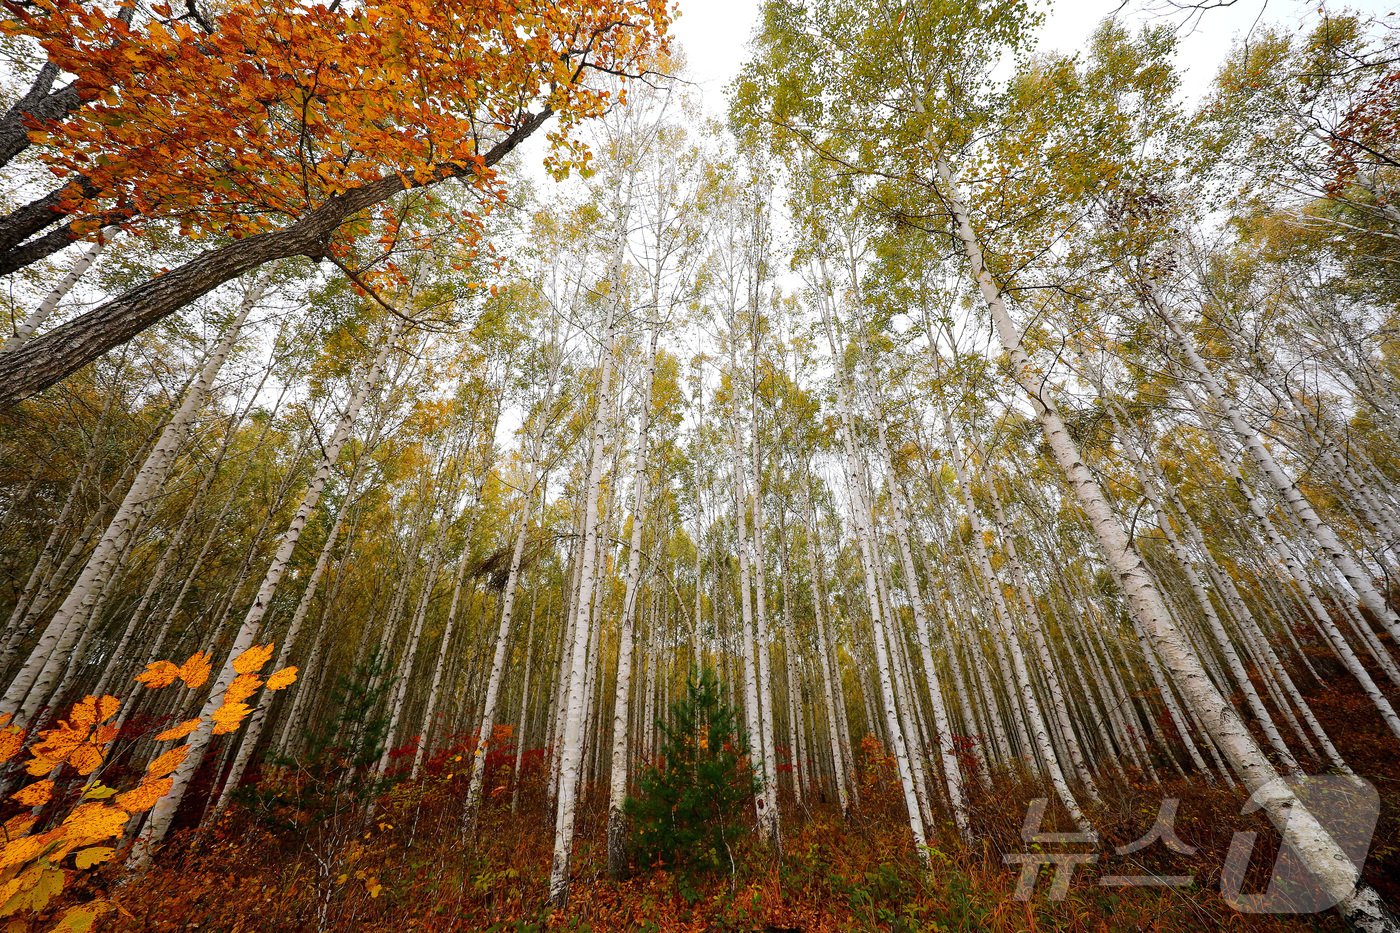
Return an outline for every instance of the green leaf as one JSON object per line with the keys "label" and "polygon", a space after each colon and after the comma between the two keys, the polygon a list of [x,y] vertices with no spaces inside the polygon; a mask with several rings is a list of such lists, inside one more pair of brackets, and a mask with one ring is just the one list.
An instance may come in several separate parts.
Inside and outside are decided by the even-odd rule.
{"label": "green leaf", "polygon": [[93,783],[83,794],[83,798],[90,800],[104,800],[113,796],[118,793],[117,789],[103,785],[100,781]]}

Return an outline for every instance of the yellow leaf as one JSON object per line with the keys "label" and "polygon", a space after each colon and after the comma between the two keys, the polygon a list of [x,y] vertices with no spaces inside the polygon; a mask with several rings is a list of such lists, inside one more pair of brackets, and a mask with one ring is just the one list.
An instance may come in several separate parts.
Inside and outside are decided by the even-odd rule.
{"label": "yellow leaf", "polygon": [[83,799],[92,800],[104,800],[109,798],[117,793],[117,789],[103,785],[99,780],[85,790],[83,794]]}
{"label": "yellow leaf", "polygon": [[150,762],[147,768],[147,777],[152,778],[161,778],[171,774],[183,763],[190,749],[188,744],[171,748]]}
{"label": "yellow leaf", "polygon": [[134,789],[117,796],[115,802],[117,806],[128,813],[144,812],[154,806],[173,786],[173,778],[166,777],[157,779],[146,778]]}
{"label": "yellow leaf", "polygon": [[187,659],[179,670],[179,676],[186,686],[192,689],[202,686],[208,679],[211,669],[211,652],[199,652]]}
{"label": "yellow leaf", "polygon": [[42,806],[48,803],[52,796],[54,785],[53,780],[44,780],[30,784],[11,796],[22,805],[28,807],[35,807]]}
{"label": "yellow leaf", "polygon": [[275,691],[283,689],[289,686],[297,680],[297,668],[294,666],[289,666],[278,671],[269,676],[266,682],[266,688],[270,691]]}
{"label": "yellow leaf", "polygon": [[180,677],[181,668],[168,661],[162,660],[150,663],[145,671],[137,675],[135,679],[149,688],[156,689],[166,687]]}
{"label": "yellow leaf", "polygon": [[79,844],[109,839],[121,832],[128,818],[128,814],[103,803],[86,803],[77,807],[64,821],[63,826],[67,828],[67,838]]}
{"label": "yellow leaf", "polygon": [[273,649],[273,643],[262,646],[254,645],[242,653],[234,662],[234,670],[240,674],[246,674],[253,673],[259,670],[270,660]]}
{"label": "yellow leaf", "polygon": [[158,741],[165,741],[181,739],[187,736],[197,729],[202,720],[196,717],[157,734],[154,738]]}
{"label": "yellow leaf", "polygon": [[50,933],[88,933],[92,930],[97,919],[103,911],[110,908],[104,903],[98,902],[91,904],[69,908]]}
{"label": "yellow leaf", "polygon": [[110,860],[115,853],[115,849],[111,847],[99,846],[93,846],[78,851],[75,856],[75,867],[80,870],[85,870],[97,864]]}
{"label": "yellow leaf", "polygon": [[22,911],[37,912],[43,910],[54,896],[62,891],[64,876],[62,871],[45,862],[30,867],[20,878],[19,891],[9,898],[0,908],[0,916],[9,916]]}
{"label": "yellow leaf", "polygon": [[19,752],[23,746],[24,733],[15,726],[6,726],[0,732],[0,762],[7,761]]}
{"label": "yellow leaf", "polygon": [[212,719],[215,724],[212,730],[212,734],[217,735],[227,734],[237,730],[245,717],[253,711],[246,703],[238,703],[226,704],[212,714]]}
{"label": "yellow leaf", "polygon": [[245,673],[234,679],[227,688],[223,702],[224,705],[240,704],[252,696],[263,683],[262,679],[254,673]]}

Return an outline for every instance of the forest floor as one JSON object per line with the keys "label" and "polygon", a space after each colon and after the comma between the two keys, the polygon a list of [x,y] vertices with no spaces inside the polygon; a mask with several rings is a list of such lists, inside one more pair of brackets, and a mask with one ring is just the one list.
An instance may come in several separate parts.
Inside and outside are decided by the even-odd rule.
{"label": "forest floor", "polygon": [[[977,845],[960,845],[951,826],[938,826],[931,841],[932,871],[923,870],[911,846],[893,764],[867,739],[860,768],[861,804],[846,821],[831,802],[784,803],[782,854],[777,858],[751,838],[734,850],[734,873],[693,877],[654,869],[617,882],[605,875],[603,789],[581,815],[568,911],[549,912],[544,902],[553,844],[537,754],[527,754],[518,809],[512,813],[507,766],[500,769],[475,832],[464,833],[460,819],[466,776],[453,772],[455,755],[440,756],[422,783],[398,783],[362,807],[335,789],[288,781],[286,772],[265,776],[262,787],[201,836],[182,832],[145,877],[120,884],[120,865],[107,865],[88,880],[88,894],[102,889],[120,908],[104,917],[104,928],[123,931],[460,930],[840,931],[845,930],[1342,930],[1335,912],[1295,916],[1246,914],[1232,908],[1221,895],[1221,867],[1236,831],[1255,829],[1260,835],[1243,891],[1262,891],[1275,855],[1266,841],[1277,837],[1258,814],[1241,816],[1245,792],[1179,779],[1105,787],[1105,803],[1088,811],[1103,840],[1099,843],[1028,843],[1020,837],[1029,800],[1044,793],[1028,782],[1007,779],[972,801]],[[1378,789],[1383,806],[1364,874],[1392,906],[1400,903],[1400,753],[1362,697],[1315,688],[1309,698],[1342,754]],[[1015,897],[1020,868],[1004,856],[1038,852],[1098,853],[1096,862],[1078,867],[1064,897],[1050,894],[1054,866],[1046,866],[1030,899]],[[1160,840],[1125,858],[1113,850],[1148,835],[1168,797],[1180,800],[1174,830],[1194,854],[1173,853]],[[1105,886],[1104,877],[1152,872],[1191,879],[1182,887]],[[1069,818],[1052,806],[1043,828],[1067,829]]]}

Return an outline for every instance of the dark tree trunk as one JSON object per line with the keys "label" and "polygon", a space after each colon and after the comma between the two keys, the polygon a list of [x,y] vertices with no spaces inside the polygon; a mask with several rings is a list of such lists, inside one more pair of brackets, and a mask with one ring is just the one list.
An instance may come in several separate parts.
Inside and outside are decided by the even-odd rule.
{"label": "dark tree trunk", "polygon": [[0,276],[8,275],[51,256],[59,252],[77,240],[79,236],[74,233],[71,222],[44,235],[0,255]]}
{"label": "dark tree trunk", "polygon": [[47,63],[30,89],[0,120],[0,167],[6,165],[31,145],[28,134],[32,127],[32,121],[45,122],[61,120],[79,108],[82,102],[75,83],[55,91],[49,92],[58,69]]}
{"label": "dark tree trunk", "polygon": [[[59,202],[64,189],[62,186],[14,210],[0,218],[0,263],[10,264],[10,257],[25,240],[62,219],[63,215],[59,209]],[[15,266],[0,274],[7,274],[20,266]]]}
{"label": "dark tree trunk", "polygon": [[[333,232],[351,216],[415,185],[395,174],[335,197],[287,228],[238,240],[208,251],[176,269],[144,283],[0,357],[0,409],[7,408],[48,387],[218,287],[266,263],[295,256],[321,257]],[[540,114],[526,116],[516,128],[485,155],[485,166],[496,164],[549,119],[553,112],[546,107]],[[471,167],[442,167],[423,187],[471,174]]]}

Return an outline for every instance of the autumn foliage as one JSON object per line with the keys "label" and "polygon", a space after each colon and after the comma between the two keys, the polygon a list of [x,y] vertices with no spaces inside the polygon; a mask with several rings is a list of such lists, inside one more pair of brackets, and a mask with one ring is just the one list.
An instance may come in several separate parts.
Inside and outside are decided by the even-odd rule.
{"label": "autumn foliage", "polygon": [[[378,2],[328,5],[238,0],[203,23],[175,17],[170,6],[156,4],[153,19],[133,27],[119,14],[75,0],[43,0],[31,6],[11,3],[6,32],[36,38],[57,66],[76,75],[86,105],[65,123],[34,130],[53,173],[69,181],[61,208],[80,217],[81,230],[92,230],[105,221],[175,219],[184,236],[247,235],[277,228],[352,189],[397,176],[407,189],[455,176],[469,176],[480,195],[492,199],[503,195],[500,180],[483,162],[483,153],[527,118],[521,103],[539,100],[556,115],[555,139],[562,144],[576,121],[601,113],[614,94],[581,81],[587,61],[626,70],[665,25],[668,6],[659,0],[610,0],[606,2]],[[558,155],[560,166],[574,158],[566,146]]]}
{"label": "autumn foliage", "polygon": [[[28,748],[27,774],[40,778],[10,796],[27,809],[4,822],[4,844],[0,851],[0,917],[31,915],[44,910],[74,875],[114,858],[117,842],[136,816],[149,810],[172,788],[172,776],[190,751],[188,745],[176,745],[153,757],[136,785],[124,791],[104,785],[95,773],[108,759],[120,731],[114,721],[122,702],[115,696],[87,696],[73,706],[67,718],[38,733]],[[166,661],[154,661],[136,679],[149,688],[160,689],[179,681],[191,691],[205,684],[210,672],[210,653],[193,654],[182,666]],[[90,929],[98,916],[113,907],[101,898],[66,907],[55,930],[76,932]],[[244,651],[235,663],[254,691],[264,682],[256,673],[270,660],[271,644]],[[239,698],[227,698],[213,716],[216,732],[234,732],[251,711]],[[5,716],[0,725],[0,765],[11,760],[25,748],[25,734]],[[177,741],[193,731],[202,721],[198,718],[155,736],[157,742]],[[268,690],[282,689],[295,681],[296,671],[291,666],[268,677]],[[74,783],[73,775],[87,780]]]}

